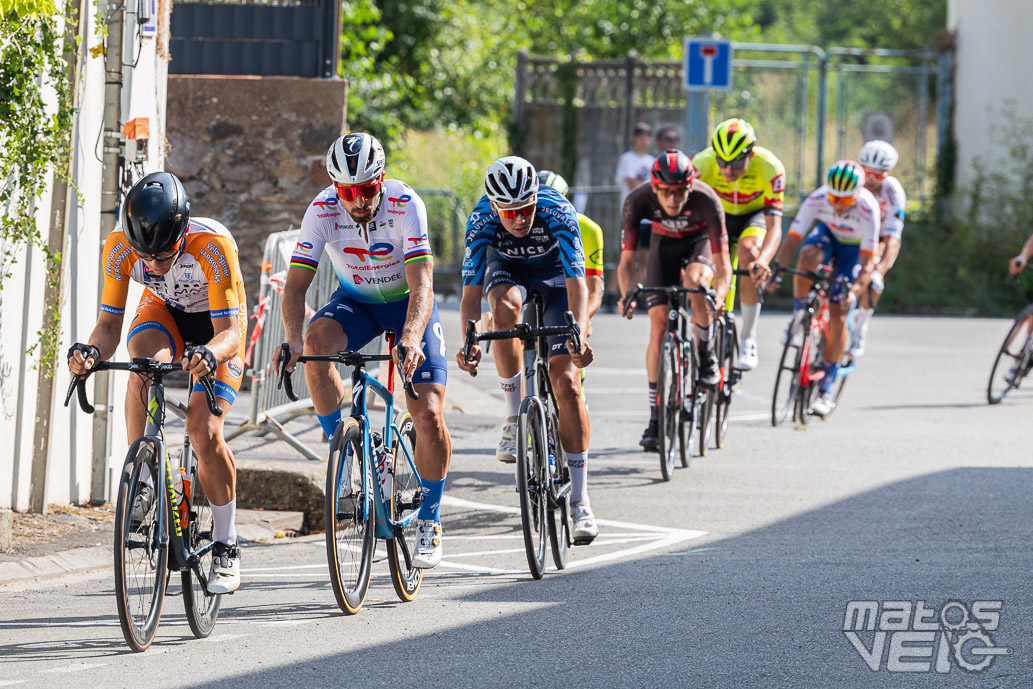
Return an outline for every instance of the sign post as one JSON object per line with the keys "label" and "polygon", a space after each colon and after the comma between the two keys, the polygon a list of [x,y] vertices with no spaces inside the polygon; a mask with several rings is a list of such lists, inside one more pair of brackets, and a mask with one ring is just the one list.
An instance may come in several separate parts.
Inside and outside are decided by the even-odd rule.
{"label": "sign post", "polygon": [[730,90],[732,85],[732,66],[733,50],[731,41],[724,39],[716,39],[705,37],[686,37],[683,42],[683,63],[687,96],[686,131],[687,137],[687,153],[693,155],[707,147],[709,139],[709,126],[708,119],[710,90]]}

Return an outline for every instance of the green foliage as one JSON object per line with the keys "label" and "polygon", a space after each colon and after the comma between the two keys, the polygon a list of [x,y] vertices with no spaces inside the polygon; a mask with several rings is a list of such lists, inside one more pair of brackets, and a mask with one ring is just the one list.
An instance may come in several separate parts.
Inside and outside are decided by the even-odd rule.
{"label": "green foliage", "polygon": [[764,39],[773,42],[796,43],[864,48],[917,49],[932,45],[946,25],[947,0],[868,0],[861,2],[846,0],[796,0],[790,3],[783,0],[758,0],[755,4],[755,16]]}
{"label": "green foliage", "polygon": [[[49,281],[53,285],[60,269],[60,254],[51,252],[39,230],[37,216],[48,217],[46,213],[38,213],[37,205],[52,170],[66,171],[72,115],[68,85],[65,76],[64,47],[63,36],[58,29],[61,17],[52,13],[53,6],[42,2],[29,2],[5,7],[0,25],[0,174],[0,204],[6,209],[0,220],[0,290],[11,275],[16,253],[29,245],[37,246],[46,254]],[[39,347],[41,365],[49,369],[53,366],[59,335],[57,324],[40,331],[34,348]],[[56,95],[57,109],[47,107],[47,98]],[[60,304],[47,304],[55,315]]]}

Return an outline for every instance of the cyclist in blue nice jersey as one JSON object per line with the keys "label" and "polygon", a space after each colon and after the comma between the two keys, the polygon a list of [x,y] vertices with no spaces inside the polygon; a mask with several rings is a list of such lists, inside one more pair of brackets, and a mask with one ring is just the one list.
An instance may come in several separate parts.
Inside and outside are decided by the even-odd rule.
{"label": "cyclist in blue nice jersey", "polygon": [[[485,174],[486,193],[469,217],[466,230],[461,323],[481,320],[481,298],[486,294],[496,329],[512,329],[519,320],[521,308],[531,290],[542,293],[544,325],[564,325],[564,311],[572,311],[582,331],[582,353],[574,353],[572,341],[560,335],[550,339],[549,371],[558,406],[560,439],[571,471],[571,507],[574,541],[587,545],[599,532],[588,500],[586,463],[589,443],[589,418],[581,396],[579,369],[592,362],[593,352],[585,339],[588,330],[587,293],[583,248],[575,209],[559,192],[540,184],[534,167],[521,157],[508,156],[495,161]],[[496,341],[493,352],[508,413],[496,455],[503,462],[516,462],[516,425],[521,399],[520,344],[517,340]],[[461,370],[476,372],[481,356],[480,347],[473,347],[467,364],[461,351],[457,357]]]}

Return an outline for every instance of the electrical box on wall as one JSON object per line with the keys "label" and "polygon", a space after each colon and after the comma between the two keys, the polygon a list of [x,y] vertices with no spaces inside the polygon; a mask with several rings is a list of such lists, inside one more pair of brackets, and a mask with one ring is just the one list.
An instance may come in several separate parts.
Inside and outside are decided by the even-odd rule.
{"label": "electrical box on wall", "polygon": [[138,0],[138,24],[141,37],[152,37],[156,36],[157,30],[157,0]]}

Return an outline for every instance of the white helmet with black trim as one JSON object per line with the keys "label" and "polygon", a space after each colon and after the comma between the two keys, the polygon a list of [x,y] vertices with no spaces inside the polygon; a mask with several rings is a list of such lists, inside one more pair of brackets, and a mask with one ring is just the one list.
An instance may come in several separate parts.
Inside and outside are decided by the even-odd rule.
{"label": "white helmet with black trim", "polygon": [[506,156],[495,161],[487,170],[484,181],[486,192],[490,200],[496,204],[508,205],[529,202],[535,198],[539,187],[539,180],[534,167],[529,161],[517,156]]}
{"label": "white helmet with black trim", "polygon": [[859,153],[858,160],[862,166],[873,170],[890,171],[896,166],[899,159],[899,155],[896,149],[892,145],[885,141],[879,140],[872,140],[864,144]]}
{"label": "white helmet with black trim", "polygon": [[326,159],[327,172],[333,181],[342,185],[355,185],[377,179],[383,174],[385,166],[385,154],[382,146],[376,138],[366,133],[348,133],[337,139],[329,148]]}

